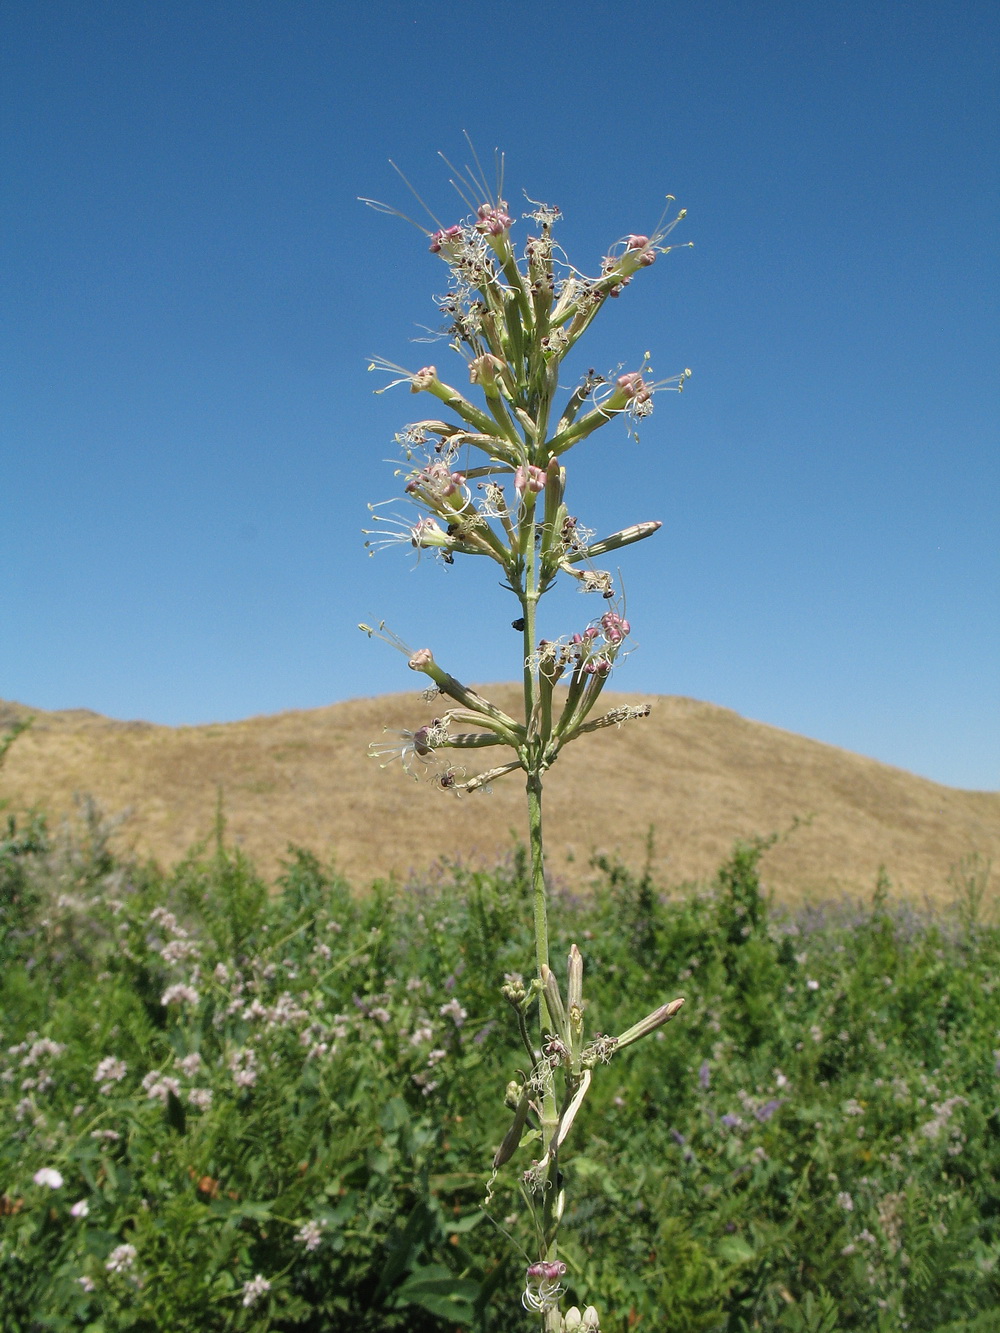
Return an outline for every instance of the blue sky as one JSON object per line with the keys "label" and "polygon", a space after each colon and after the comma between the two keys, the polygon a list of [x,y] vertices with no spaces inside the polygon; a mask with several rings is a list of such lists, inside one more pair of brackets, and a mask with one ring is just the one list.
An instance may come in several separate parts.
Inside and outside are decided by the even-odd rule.
{"label": "blue sky", "polygon": [[[374,397],[369,355],[418,366],[432,355],[409,341],[438,319],[431,297],[445,288],[444,268],[415,229],[362,208],[358,195],[417,209],[386,159],[393,158],[445,222],[463,213],[437,150],[464,164],[466,130],[484,159],[503,147],[512,212],[527,194],[563,208],[562,244],[579,268],[595,271],[609,242],[655,225],[668,191],[689,214],[675,239],[695,244],[660,261],[603,313],[580,350],[580,365],[635,368],[648,348],[658,375],[694,370],[683,396],[662,395],[637,444],[613,424],[570,455],[571,509],[601,533],[650,517],[665,528],[620,558],[637,649],[616,677],[619,689],[690,695],[958,786],[1000,787],[1000,554],[998,550],[997,79],[1000,13],[993,3],[773,3],[416,5],[407,2],[7,0],[2,10],[3,384],[0,395],[0,697],[169,723],[224,720],[414,687],[401,657],[357,634],[356,621],[380,617],[459,676],[484,682],[518,675],[513,601],[475,561],[449,569],[400,549],[369,558],[361,543],[367,503],[394,495],[392,433],[422,413],[404,389]],[[593,609],[568,590],[553,595],[544,630],[572,631]]]}

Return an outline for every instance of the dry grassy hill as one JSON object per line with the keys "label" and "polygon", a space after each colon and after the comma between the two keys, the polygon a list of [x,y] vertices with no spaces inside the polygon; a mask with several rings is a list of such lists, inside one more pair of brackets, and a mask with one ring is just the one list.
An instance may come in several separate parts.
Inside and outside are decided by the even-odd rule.
{"label": "dry grassy hill", "polygon": [[[594,850],[617,852],[628,864],[641,865],[648,828],[655,829],[656,871],[663,884],[709,877],[736,837],[786,829],[796,817],[811,821],[768,854],[767,880],[785,899],[869,892],[883,862],[899,892],[936,900],[947,894],[949,869],[970,851],[1000,861],[1000,794],[951,789],[854,754],[742,718],[731,710],[669,695],[655,699],[651,718],[582,739],[567,750],[547,778],[545,824],[552,869],[560,875],[581,874]],[[418,873],[440,857],[497,858],[524,829],[523,792],[515,775],[500,782],[491,793],[458,798],[393,768],[383,771],[366,754],[367,745],[387,728],[412,727],[430,719],[433,709],[413,695],[392,695],[225,724],[175,728],[106,718],[84,710],[48,712],[0,702],[0,724],[33,712],[37,721],[12,747],[0,778],[0,794],[21,810],[35,802],[54,814],[73,811],[74,793],[91,794],[107,814],[132,811],[118,836],[122,843],[167,864],[211,832],[217,789],[222,787],[229,834],[270,874],[290,841],[332,858],[357,885],[379,876]],[[515,686],[496,686],[485,691],[512,714],[518,708]],[[609,705],[638,700],[638,696],[611,695]]]}

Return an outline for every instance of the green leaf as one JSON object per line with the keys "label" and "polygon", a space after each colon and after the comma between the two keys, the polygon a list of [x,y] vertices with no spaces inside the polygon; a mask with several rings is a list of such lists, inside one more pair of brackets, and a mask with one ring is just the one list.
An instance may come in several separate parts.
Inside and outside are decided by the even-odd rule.
{"label": "green leaf", "polygon": [[474,1301],[479,1291],[478,1283],[470,1280],[457,1278],[442,1265],[432,1264],[419,1269],[412,1273],[396,1292],[396,1303],[415,1304],[441,1318],[471,1325],[475,1317]]}
{"label": "green leaf", "polygon": [[738,1264],[747,1262],[755,1258],[755,1251],[745,1240],[738,1236],[732,1236],[724,1239],[719,1243],[718,1252],[721,1258],[730,1263]]}
{"label": "green leaf", "polygon": [[380,1120],[380,1125],[386,1133],[397,1131],[409,1123],[410,1119],[410,1112],[404,1100],[398,1096],[390,1099],[384,1108]]}

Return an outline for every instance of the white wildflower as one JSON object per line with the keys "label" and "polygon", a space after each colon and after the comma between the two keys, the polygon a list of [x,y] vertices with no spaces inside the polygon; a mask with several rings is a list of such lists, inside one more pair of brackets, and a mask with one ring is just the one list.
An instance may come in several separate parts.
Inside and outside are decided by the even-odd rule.
{"label": "white wildflower", "polygon": [[450,1016],[455,1023],[456,1027],[461,1027],[467,1016],[467,1012],[460,1004],[456,998],[452,999],[439,1007],[439,1014],[442,1016]]}
{"label": "white wildflower", "polygon": [[101,1095],[108,1095],[113,1091],[115,1084],[121,1081],[127,1073],[127,1063],[113,1056],[109,1056],[100,1061],[93,1076],[93,1080],[101,1085],[100,1089]]}
{"label": "white wildflower", "polygon": [[166,1104],[170,1093],[177,1097],[180,1092],[180,1082],[176,1078],[162,1075],[159,1070],[151,1070],[142,1080],[142,1088],[150,1099],[159,1099]]}
{"label": "white wildflower", "polygon": [[251,1307],[265,1294],[271,1289],[271,1283],[258,1273],[253,1279],[244,1283],[242,1303],[244,1307]]}
{"label": "white wildflower", "polygon": [[321,1221],[311,1220],[301,1226],[294,1236],[295,1241],[303,1245],[306,1251],[313,1251],[320,1245],[322,1238],[322,1233],[326,1223]]}
{"label": "white wildflower", "polygon": [[[21,1061],[21,1067],[33,1066],[46,1056],[57,1057],[65,1051],[65,1045],[46,1038],[42,1038],[34,1041],[27,1053]],[[14,1054],[14,1048],[11,1048],[11,1053]]]}
{"label": "white wildflower", "polygon": [[111,1251],[105,1264],[105,1268],[110,1272],[117,1273],[125,1272],[134,1265],[137,1254],[135,1246],[128,1244],[123,1244],[116,1247]]}
{"label": "white wildflower", "polygon": [[199,945],[193,941],[182,939],[173,939],[165,945],[161,951],[161,958],[170,965],[183,961],[188,958],[197,957],[200,951]]}

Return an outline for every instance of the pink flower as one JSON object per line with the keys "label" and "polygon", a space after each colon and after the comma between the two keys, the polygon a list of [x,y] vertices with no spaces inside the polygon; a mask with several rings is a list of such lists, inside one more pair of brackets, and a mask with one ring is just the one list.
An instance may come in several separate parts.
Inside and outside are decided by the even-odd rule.
{"label": "pink flower", "polygon": [[545,470],[534,465],[518,466],[515,472],[514,481],[515,488],[521,496],[527,490],[537,494],[543,490],[546,483],[546,474]]}

